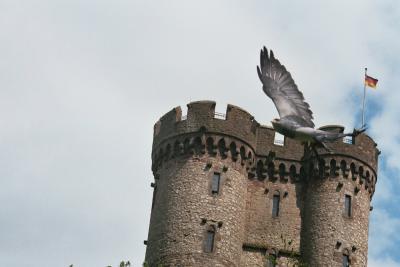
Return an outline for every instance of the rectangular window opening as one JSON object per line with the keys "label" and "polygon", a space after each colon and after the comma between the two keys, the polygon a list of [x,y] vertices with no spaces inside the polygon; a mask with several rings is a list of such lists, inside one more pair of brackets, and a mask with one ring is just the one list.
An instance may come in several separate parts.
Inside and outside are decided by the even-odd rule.
{"label": "rectangular window opening", "polygon": [[[217,104],[214,108],[214,119],[225,120],[226,120],[226,113],[220,112],[219,111],[219,110],[223,110],[219,108]],[[226,111],[226,106],[224,107],[225,109]]]}
{"label": "rectangular window opening", "polygon": [[351,215],[351,196],[349,195],[345,195],[345,214],[347,217],[351,217],[352,213]]}
{"label": "rectangular window opening", "polygon": [[215,119],[226,120],[226,114],[221,112],[214,112],[214,117]]}
{"label": "rectangular window opening", "polygon": [[347,136],[343,137],[343,143],[349,144],[353,145],[354,143],[354,137],[352,136]]}
{"label": "rectangular window opening", "polygon": [[219,194],[220,186],[220,173],[214,173],[212,179],[212,183],[211,187],[212,194]]}
{"label": "rectangular window opening", "polygon": [[267,262],[266,266],[269,267],[275,267],[276,265],[276,256],[271,254],[267,256]]}
{"label": "rectangular window opening", "polygon": [[279,211],[280,197],[279,195],[275,195],[274,194],[273,199],[272,216],[274,217],[278,217],[279,215]]}
{"label": "rectangular window opening", "polygon": [[275,132],[274,139],[274,145],[283,146],[284,146],[284,142],[285,138],[284,135],[281,134],[277,132]]}
{"label": "rectangular window opening", "polygon": [[349,267],[350,265],[349,256],[347,255],[343,255],[342,262],[343,263],[342,266],[345,267]]}
{"label": "rectangular window opening", "polygon": [[213,252],[214,246],[214,242],[215,232],[212,230],[208,230],[206,234],[206,235],[205,252],[209,252],[207,253]]}
{"label": "rectangular window opening", "polygon": [[181,106],[181,121],[187,120],[188,108],[186,105],[182,105],[184,106]]}

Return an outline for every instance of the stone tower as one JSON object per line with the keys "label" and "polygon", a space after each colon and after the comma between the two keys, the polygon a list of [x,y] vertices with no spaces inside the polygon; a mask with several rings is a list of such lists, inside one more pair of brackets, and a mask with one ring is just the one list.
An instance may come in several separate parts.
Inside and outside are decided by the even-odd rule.
{"label": "stone tower", "polygon": [[[249,113],[238,107],[229,104],[224,115],[215,113],[215,101],[201,101],[189,103],[187,116],[183,117],[179,106],[166,114],[155,124],[152,155],[152,168],[155,180],[151,216],[145,261],[151,266],[250,266],[290,266],[300,257],[310,266],[367,266],[368,229],[370,202],[375,189],[378,156],[379,152],[374,141],[364,133],[347,142],[340,140],[331,144],[334,154],[319,150],[319,159],[304,160],[304,147],[298,142],[288,138],[278,140],[273,128],[260,125]],[[330,131],[344,131],[342,126],[330,126]]]}

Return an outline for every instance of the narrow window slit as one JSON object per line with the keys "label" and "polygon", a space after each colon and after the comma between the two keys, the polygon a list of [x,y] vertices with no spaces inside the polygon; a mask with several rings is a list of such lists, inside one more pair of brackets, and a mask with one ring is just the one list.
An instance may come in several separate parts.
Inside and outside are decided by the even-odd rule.
{"label": "narrow window slit", "polygon": [[273,198],[272,215],[274,217],[278,217],[279,215],[280,196],[281,195],[277,192],[278,193],[274,193]]}
{"label": "narrow window slit", "polygon": [[351,215],[351,196],[349,195],[345,195],[345,214],[347,217],[351,217],[352,213]]}
{"label": "narrow window slit", "polygon": [[284,143],[285,139],[284,135],[281,134],[277,132],[275,132],[274,139],[274,145],[283,146],[284,146]]}
{"label": "narrow window slit", "polygon": [[207,231],[206,234],[205,244],[204,248],[204,252],[210,253],[214,251],[214,247],[215,233],[215,229],[212,225]]}
{"label": "narrow window slit", "polygon": [[212,194],[219,194],[220,188],[220,182],[221,176],[220,178],[220,173],[214,173],[212,178],[212,182],[211,189]]}
{"label": "narrow window slit", "polygon": [[350,265],[350,263],[349,256],[345,254],[343,254],[342,261],[342,266],[345,267],[349,267]]}

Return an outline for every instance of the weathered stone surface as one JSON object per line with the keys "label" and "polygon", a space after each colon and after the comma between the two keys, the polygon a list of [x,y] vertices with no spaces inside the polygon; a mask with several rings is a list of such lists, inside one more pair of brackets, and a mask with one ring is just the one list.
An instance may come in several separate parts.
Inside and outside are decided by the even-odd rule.
{"label": "weathered stone surface", "polygon": [[[267,255],[275,255],[279,266],[290,266],[294,255],[301,255],[310,266],[340,266],[344,254],[349,256],[352,266],[367,266],[368,221],[370,209],[370,200],[375,190],[378,152],[375,142],[365,134],[358,135],[354,144],[345,144],[340,140],[330,145],[336,153],[328,154],[320,150],[321,162],[315,161],[311,172],[306,173],[302,164],[303,147],[299,142],[285,138],[284,146],[274,145],[274,129],[262,126],[247,112],[236,106],[228,105],[225,119],[214,116],[215,101],[200,101],[188,104],[188,116],[183,119],[179,106],[165,115],[155,124],[152,157],[152,168],[155,179],[153,202],[146,255],[146,260],[152,267],[160,263],[164,266],[265,266]],[[213,252],[204,252],[206,234],[209,228],[216,229]],[[210,191],[213,173],[221,173],[220,193],[215,194]],[[344,213],[345,194],[352,197],[352,214],[348,218]],[[273,195],[279,195],[279,216],[272,216]]]}

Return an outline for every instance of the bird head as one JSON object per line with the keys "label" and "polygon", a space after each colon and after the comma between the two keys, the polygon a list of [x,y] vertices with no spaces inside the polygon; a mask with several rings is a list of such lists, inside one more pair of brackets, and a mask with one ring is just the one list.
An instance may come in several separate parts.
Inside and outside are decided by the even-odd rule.
{"label": "bird head", "polygon": [[281,119],[276,118],[271,121],[272,125],[275,130],[276,131],[281,133],[282,128],[284,128],[281,121],[279,120]]}
{"label": "bird head", "polygon": [[280,119],[276,118],[271,121],[271,122],[274,128],[275,128],[275,126],[280,124]]}

